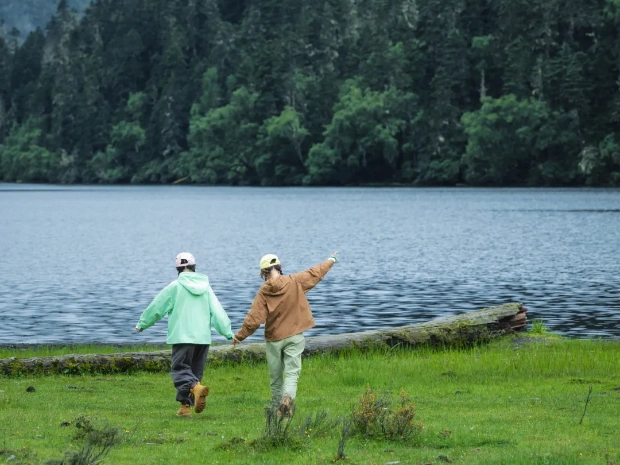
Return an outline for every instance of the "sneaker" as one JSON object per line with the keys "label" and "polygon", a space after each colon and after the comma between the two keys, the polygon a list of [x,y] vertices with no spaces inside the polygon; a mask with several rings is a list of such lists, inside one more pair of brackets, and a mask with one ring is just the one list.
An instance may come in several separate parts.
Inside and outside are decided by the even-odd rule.
{"label": "sneaker", "polygon": [[278,413],[283,417],[292,417],[292,415],[294,407],[294,403],[293,399],[289,396],[284,396],[277,409]]}
{"label": "sneaker", "polygon": [[194,398],[194,409],[195,413],[201,413],[205,409],[206,405],[206,398],[209,393],[209,387],[203,386],[199,381],[190,391]]}
{"label": "sneaker", "polygon": [[182,417],[191,417],[191,413],[190,406],[188,405],[184,405],[182,404],[179,409],[177,413],[177,416]]}

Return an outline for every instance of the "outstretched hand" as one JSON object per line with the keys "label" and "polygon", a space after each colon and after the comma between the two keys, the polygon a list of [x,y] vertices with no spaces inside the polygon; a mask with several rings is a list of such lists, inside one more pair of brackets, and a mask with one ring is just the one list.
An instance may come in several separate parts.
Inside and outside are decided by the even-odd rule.
{"label": "outstretched hand", "polygon": [[143,329],[141,329],[136,326],[135,328],[136,332],[140,333],[143,332]]}
{"label": "outstretched hand", "polygon": [[337,256],[338,252],[337,251],[331,254],[330,258],[333,258],[336,263],[338,260]]}

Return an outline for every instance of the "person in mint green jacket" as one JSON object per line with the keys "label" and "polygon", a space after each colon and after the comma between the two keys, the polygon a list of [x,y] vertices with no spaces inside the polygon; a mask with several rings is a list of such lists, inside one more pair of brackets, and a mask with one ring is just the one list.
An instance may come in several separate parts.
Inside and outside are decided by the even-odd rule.
{"label": "person in mint green jacket", "polygon": [[192,254],[185,252],[176,256],[176,264],[179,277],[160,292],[142,314],[135,328],[138,333],[150,327],[167,315],[168,323],[167,344],[172,345],[171,366],[171,376],[177,392],[176,398],[181,404],[177,416],[190,417],[192,404],[196,413],[202,412],[206,405],[206,398],[209,393],[209,387],[201,384],[203,374],[211,341],[211,327],[215,328],[217,332],[229,340],[233,338],[230,320],[211,288],[207,276],[195,272],[196,263]]}

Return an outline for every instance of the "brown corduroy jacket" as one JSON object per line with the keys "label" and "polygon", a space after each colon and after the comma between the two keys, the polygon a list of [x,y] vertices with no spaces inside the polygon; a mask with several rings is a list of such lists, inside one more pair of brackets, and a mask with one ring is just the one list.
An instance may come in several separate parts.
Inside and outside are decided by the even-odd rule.
{"label": "brown corduroy jacket", "polygon": [[269,280],[261,286],[243,323],[242,328],[234,335],[240,342],[252,334],[265,322],[265,340],[269,342],[275,342],[300,333],[315,326],[310,306],[305,294],[320,282],[333,265],[333,261],[329,259],[314,267],[302,272],[286,276],[280,276]]}

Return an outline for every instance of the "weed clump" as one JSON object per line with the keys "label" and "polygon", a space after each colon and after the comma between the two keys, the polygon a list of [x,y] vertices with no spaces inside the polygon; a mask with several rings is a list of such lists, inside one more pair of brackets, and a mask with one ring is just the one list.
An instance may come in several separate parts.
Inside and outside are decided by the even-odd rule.
{"label": "weed clump", "polygon": [[341,424],[340,437],[338,445],[337,454],[333,461],[334,462],[348,458],[345,453],[345,447],[348,440],[351,436],[353,432],[353,422],[351,418],[343,418],[340,423]]}
{"label": "weed clump", "polygon": [[543,320],[539,319],[535,319],[532,323],[531,329],[529,331],[530,334],[543,335],[548,335],[550,332]]}
{"label": "weed clump", "polygon": [[248,446],[257,451],[267,451],[282,448],[292,450],[299,450],[307,446],[312,439],[325,436],[340,425],[343,420],[339,418],[331,418],[328,410],[323,410],[311,413],[305,416],[301,422],[294,422],[296,408],[292,406],[290,415],[282,415],[278,410],[278,404],[272,404],[264,409],[265,421],[265,426],[262,436],[249,442],[245,438],[235,437],[228,441],[215,447],[215,450],[222,451],[238,450]]}
{"label": "weed clump", "polygon": [[112,448],[121,442],[118,429],[106,425],[99,427],[88,417],[82,416],[73,421],[77,430],[72,438],[83,443],[82,447],[77,451],[66,451],[63,458],[59,460],[48,460],[44,465],[97,465],[102,463]]}
{"label": "weed clump", "polygon": [[323,410],[311,413],[304,418],[298,428],[301,435],[309,438],[326,436],[325,435],[329,432],[337,427],[341,421],[339,418],[330,418],[330,414],[329,410]]}
{"label": "weed clump", "polygon": [[366,437],[378,438],[393,441],[405,441],[416,439],[423,428],[422,423],[415,420],[416,413],[414,404],[410,399],[407,392],[401,389],[399,405],[394,411],[391,407],[392,402],[388,393],[380,394],[374,392],[368,385],[365,392],[359,399],[359,403],[352,413],[354,431]]}
{"label": "weed clump", "polygon": [[305,442],[300,435],[295,433],[290,427],[294,417],[295,408],[291,409],[292,413],[291,416],[284,416],[279,414],[277,405],[273,404],[265,408],[265,429],[262,437],[252,441],[250,445],[257,450],[266,450],[283,447],[295,450],[302,448]]}

